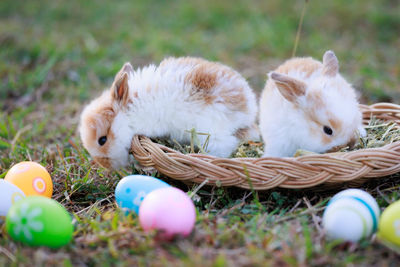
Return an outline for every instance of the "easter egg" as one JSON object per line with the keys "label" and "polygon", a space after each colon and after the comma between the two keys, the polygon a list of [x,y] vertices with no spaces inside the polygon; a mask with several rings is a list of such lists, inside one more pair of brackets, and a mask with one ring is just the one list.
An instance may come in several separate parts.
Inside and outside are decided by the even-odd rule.
{"label": "easter egg", "polygon": [[326,232],[328,238],[355,242],[363,238],[368,237],[377,230],[379,214],[379,206],[373,197],[365,191],[358,189],[347,189],[337,194],[329,201],[326,209],[323,215],[322,225]]}
{"label": "easter egg", "polygon": [[396,201],[387,207],[383,212],[381,216],[379,225],[378,238],[382,241],[389,245],[396,246],[400,249],[400,201]]}
{"label": "easter egg", "polygon": [[53,184],[51,178],[49,174],[45,168],[39,164],[35,162],[21,162],[14,165],[8,172],[4,179],[20,188],[24,192],[26,196],[36,195],[45,196],[51,198],[53,191]]}
{"label": "easter egg", "polygon": [[172,238],[176,235],[188,236],[193,230],[196,218],[196,211],[193,203],[186,193],[176,188],[169,187],[155,190],[148,194],[143,201],[139,211],[139,220],[142,227],[145,231],[154,230],[160,231],[160,237],[164,238],[168,240]]}
{"label": "easter egg", "polygon": [[69,243],[72,237],[73,229],[71,217],[64,207],[56,201],[46,197],[38,196],[28,196],[15,203],[10,209],[6,219],[6,232],[15,240],[33,246],[46,246],[52,248],[57,248]]}
{"label": "easter egg", "polygon": [[16,186],[2,179],[0,179],[0,216],[6,216],[11,206],[18,201],[24,197],[25,197],[25,194]]}
{"label": "easter egg", "polygon": [[141,204],[145,196],[152,191],[156,189],[170,186],[168,184],[156,178],[150,176],[140,175],[131,175],[121,179],[116,188],[115,193],[116,201],[119,207],[128,211],[133,211],[137,214]]}

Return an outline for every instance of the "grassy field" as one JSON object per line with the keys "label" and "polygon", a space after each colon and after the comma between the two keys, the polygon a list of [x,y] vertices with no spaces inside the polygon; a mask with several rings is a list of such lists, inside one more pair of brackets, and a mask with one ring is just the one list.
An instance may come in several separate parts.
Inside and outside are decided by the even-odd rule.
{"label": "grassy field", "polygon": [[[53,266],[165,265],[238,266],[378,266],[399,266],[400,257],[372,238],[356,244],[342,244],[326,240],[319,226],[324,205],[337,190],[318,192],[280,189],[256,193],[233,188],[203,187],[197,193],[196,203],[198,215],[195,231],[190,237],[169,243],[156,242],[153,234],[144,234],[135,216],[125,216],[116,209],[113,193],[118,180],[135,169],[110,172],[95,165],[82,147],[76,130],[81,110],[88,101],[111,84],[114,76],[124,62],[130,61],[135,67],[162,60],[166,56],[192,55],[223,62],[239,70],[257,92],[262,89],[267,73],[292,55],[300,15],[305,1],[209,1],[174,1],[60,1],[41,1],[1,0],[0,5],[0,178],[4,177],[10,166],[19,161],[32,160],[42,163],[51,172],[55,185],[54,198],[74,214],[74,242],[62,249],[30,248],[14,242],[5,234],[4,225],[0,218],[0,266]],[[341,62],[341,72],[359,90],[361,102],[368,103],[383,101],[400,103],[400,5],[397,0],[311,1],[307,3],[303,26],[296,55],[321,58],[325,50],[333,49]],[[400,175],[377,181],[362,186],[375,197],[382,208],[400,198]],[[197,186],[188,186],[167,180],[186,191],[196,190]]]}

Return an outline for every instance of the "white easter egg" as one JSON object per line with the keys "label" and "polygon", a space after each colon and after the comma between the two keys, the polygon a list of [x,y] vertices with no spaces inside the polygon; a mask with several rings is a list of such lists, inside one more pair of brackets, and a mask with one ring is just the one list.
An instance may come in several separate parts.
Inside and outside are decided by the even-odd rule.
{"label": "white easter egg", "polygon": [[6,216],[11,206],[19,200],[26,196],[25,195],[22,190],[13,184],[2,179],[0,179],[0,216]]}
{"label": "white easter egg", "polygon": [[328,237],[332,239],[338,239],[355,242],[363,238],[368,237],[374,233],[377,230],[379,214],[379,207],[374,198],[366,192],[358,189],[348,189],[336,194],[329,202],[327,207],[323,215],[323,219],[322,223]]}
{"label": "white easter egg", "polygon": [[328,205],[333,202],[340,198],[353,198],[361,202],[365,202],[367,207],[371,208],[377,219],[378,217],[379,219],[380,211],[379,207],[376,201],[370,194],[363,190],[359,189],[353,189],[355,188],[351,189],[347,189],[342,191],[338,193],[329,201]]}

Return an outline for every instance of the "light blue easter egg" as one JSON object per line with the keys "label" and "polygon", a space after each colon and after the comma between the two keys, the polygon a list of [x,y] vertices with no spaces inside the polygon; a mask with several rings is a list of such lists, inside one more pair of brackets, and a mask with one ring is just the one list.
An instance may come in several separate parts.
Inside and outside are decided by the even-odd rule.
{"label": "light blue easter egg", "polygon": [[168,184],[156,178],[150,176],[140,175],[131,175],[121,179],[116,188],[115,193],[116,201],[119,207],[125,210],[130,211],[134,211],[137,215],[139,210],[140,205],[147,194],[148,194],[154,190],[170,186]]}
{"label": "light blue easter egg", "polygon": [[5,180],[1,179],[0,180],[0,216],[6,216],[8,212],[12,205],[21,199],[25,197],[25,195],[22,190],[13,184]]}

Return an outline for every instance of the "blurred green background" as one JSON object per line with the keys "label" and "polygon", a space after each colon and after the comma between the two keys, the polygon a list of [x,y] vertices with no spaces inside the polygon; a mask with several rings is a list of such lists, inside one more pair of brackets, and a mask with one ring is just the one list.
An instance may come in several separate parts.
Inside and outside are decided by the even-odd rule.
{"label": "blurred green background", "polygon": [[[186,1],[182,0],[162,1],[108,1],[104,0],[70,1],[39,1],[1,0],[0,5],[0,96],[3,109],[12,105],[23,96],[39,92],[45,99],[55,103],[66,98],[79,101],[85,101],[110,84],[114,75],[125,61],[131,61],[134,66],[142,66],[152,62],[157,63],[167,56],[198,56],[228,64],[242,72],[256,90],[261,90],[265,81],[266,73],[276,67],[286,59],[291,57],[300,16],[305,1],[236,1],[222,0]],[[399,103],[400,95],[400,6],[397,0],[316,1],[310,0],[307,4],[302,32],[296,56],[312,56],[320,60],[324,51],[330,49],[335,51],[340,61],[342,74],[361,91],[363,102],[391,101]]]}

